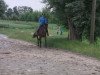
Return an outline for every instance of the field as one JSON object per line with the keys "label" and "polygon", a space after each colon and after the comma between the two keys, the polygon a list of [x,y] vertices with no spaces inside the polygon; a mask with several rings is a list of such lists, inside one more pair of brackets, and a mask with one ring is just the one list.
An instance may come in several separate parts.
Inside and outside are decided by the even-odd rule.
{"label": "field", "polygon": [[[100,59],[100,39],[98,39],[98,41],[94,44],[90,45],[88,41],[87,40],[81,41],[83,42],[77,41],[73,41],[67,40],[67,37],[68,33],[66,29],[63,30],[63,35],[57,35],[57,29],[56,24],[49,24],[49,35],[47,39],[48,47],[53,48],[58,48],[66,50],[64,51],[69,51],[78,53],[93,57]],[[33,40],[32,35],[36,30],[38,26],[38,23],[32,22],[15,21],[8,21],[0,20],[0,32],[1,34],[5,34],[6,35],[10,38],[18,39],[30,42],[34,44],[36,44],[36,39],[34,38]]]}

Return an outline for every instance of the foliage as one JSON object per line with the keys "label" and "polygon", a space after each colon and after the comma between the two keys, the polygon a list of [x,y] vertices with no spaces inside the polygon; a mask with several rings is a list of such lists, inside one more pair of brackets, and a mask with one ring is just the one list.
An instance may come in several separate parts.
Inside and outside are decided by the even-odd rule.
{"label": "foliage", "polygon": [[7,7],[6,2],[5,4],[4,0],[0,0],[0,18],[4,16],[1,16],[4,14]]}
{"label": "foliage", "polygon": [[6,16],[10,19],[12,19],[12,15],[13,11],[11,8],[9,8],[6,13]]}
{"label": "foliage", "polygon": [[49,21],[50,22],[54,23],[56,20],[56,19],[50,11],[51,10],[49,10],[45,8],[44,7],[42,11],[32,11],[34,10],[30,7],[24,6],[16,6],[14,7],[12,8],[14,9],[8,8],[4,15],[4,18],[2,19],[9,20],[14,20],[27,21],[31,21],[38,22],[38,19],[41,15],[43,12],[45,15],[45,17],[47,17]]}
{"label": "foliage", "polygon": [[[90,26],[91,22],[90,24],[91,16],[92,4],[92,0],[43,0],[43,3],[47,4],[48,9],[52,8],[51,9],[54,14],[55,12],[55,15],[61,23],[66,25],[67,28],[69,28],[68,25],[69,25],[68,22],[68,18],[72,19],[71,20],[71,23],[73,27],[74,31],[74,33],[75,31],[80,38],[78,39],[82,39],[84,37],[88,39],[89,39],[90,30]],[[95,37],[96,39],[99,35],[100,37],[99,31],[100,27],[99,23],[100,21],[99,17],[100,19],[100,9],[99,11],[100,5],[100,0],[97,0],[97,11],[96,16],[97,14],[96,19],[96,26]]]}

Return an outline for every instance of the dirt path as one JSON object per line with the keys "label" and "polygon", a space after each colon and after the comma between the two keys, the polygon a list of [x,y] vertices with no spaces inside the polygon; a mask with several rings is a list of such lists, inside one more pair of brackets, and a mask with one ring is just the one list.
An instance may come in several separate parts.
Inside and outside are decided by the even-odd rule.
{"label": "dirt path", "polygon": [[0,75],[100,75],[100,61],[94,59],[89,57],[86,57],[79,55],[68,52],[66,52],[59,50],[49,49],[41,48],[41,49],[34,45],[33,44],[22,41],[11,39],[7,38],[6,36],[4,37],[0,36]]}

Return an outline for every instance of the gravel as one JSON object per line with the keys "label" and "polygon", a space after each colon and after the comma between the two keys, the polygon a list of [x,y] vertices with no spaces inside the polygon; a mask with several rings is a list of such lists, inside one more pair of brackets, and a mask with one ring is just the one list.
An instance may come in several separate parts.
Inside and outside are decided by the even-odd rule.
{"label": "gravel", "polygon": [[90,57],[84,56],[77,54],[69,52],[66,52],[61,50],[45,48],[40,48],[35,45],[34,44],[19,40],[13,39],[8,38],[7,36],[3,35],[0,34],[0,75],[100,75],[100,61]]}

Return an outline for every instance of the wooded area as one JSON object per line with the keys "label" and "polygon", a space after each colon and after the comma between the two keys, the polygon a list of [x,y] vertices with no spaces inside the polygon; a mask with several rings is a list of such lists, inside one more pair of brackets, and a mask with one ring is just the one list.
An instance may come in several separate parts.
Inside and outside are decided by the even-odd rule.
{"label": "wooded area", "polygon": [[27,21],[33,21],[37,22],[38,21],[38,17],[43,13],[45,13],[49,20],[49,22],[54,23],[58,23],[63,25],[69,30],[68,39],[71,40],[78,40],[82,41],[83,39],[87,39],[91,42],[89,43],[94,43],[97,39],[98,38],[100,37],[100,24],[99,26],[100,22],[100,9],[99,11],[100,5],[100,0],[43,0],[42,2],[46,4],[46,6],[41,12],[39,11],[34,11],[31,7],[23,6],[15,6],[13,9],[9,8],[8,7],[6,3],[5,4],[4,0],[0,0],[0,19],[8,20],[12,20]]}

